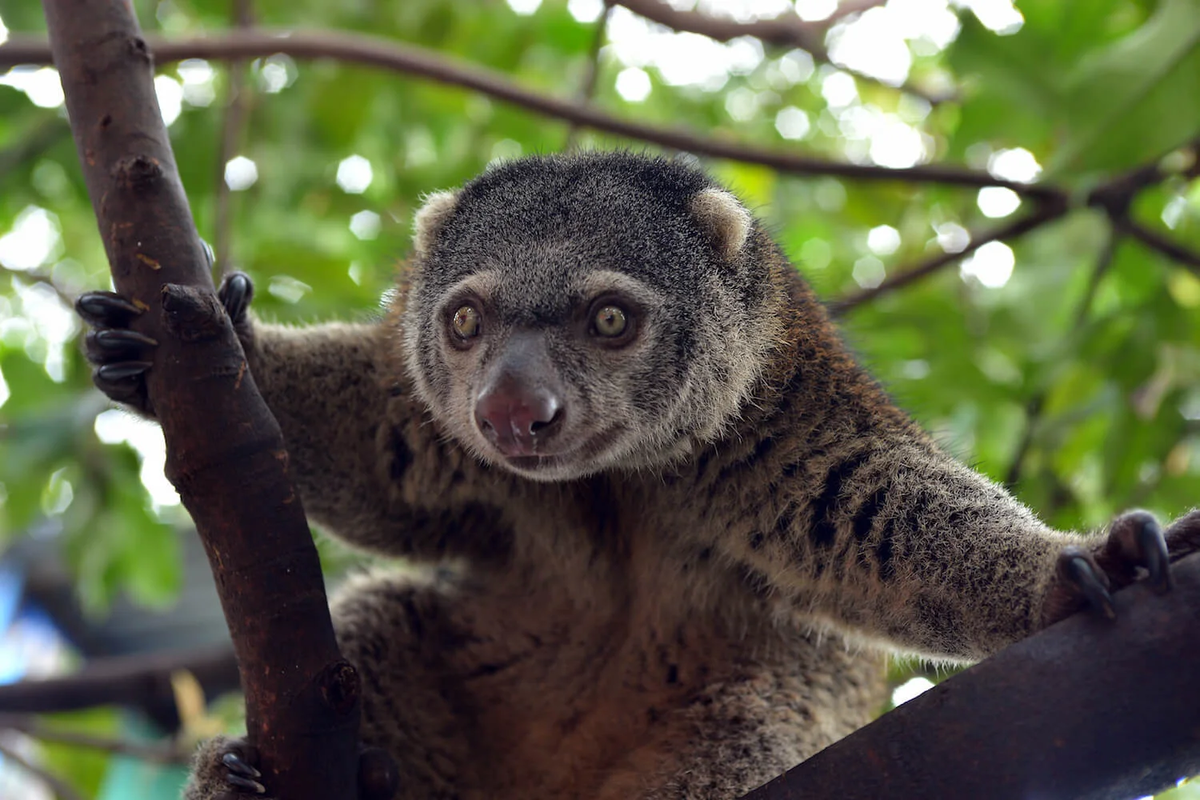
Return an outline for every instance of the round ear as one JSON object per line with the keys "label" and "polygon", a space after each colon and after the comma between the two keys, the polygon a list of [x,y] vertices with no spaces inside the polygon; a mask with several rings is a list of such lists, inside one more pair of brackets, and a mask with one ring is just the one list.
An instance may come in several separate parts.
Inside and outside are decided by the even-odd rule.
{"label": "round ear", "polygon": [[414,216],[414,249],[419,256],[427,255],[438,235],[452,216],[457,206],[458,191],[439,191],[427,195],[422,206]]}
{"label": "round ear", "polygon": [[730,192],[717,188],[707,188],[698,193],[692,200],[690,206],[691,212],[701,227],[708,235],[714,247],[724,260],[730,260],[740,252],[748,237],[753,224],[753,219],[750,213]]}

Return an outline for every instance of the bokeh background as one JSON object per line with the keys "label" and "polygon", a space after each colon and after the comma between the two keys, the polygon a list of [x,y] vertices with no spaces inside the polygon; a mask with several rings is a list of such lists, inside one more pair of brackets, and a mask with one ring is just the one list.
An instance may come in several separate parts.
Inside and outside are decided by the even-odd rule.
{"label": "bokeh background", "polygon": [[[217,35],[240,26],[355,32],[418,46],[546,95],[586,103],[615,116],[734,143],[873,167],[876,180],[797,174],[733,160],[699,159],[758,213],[821,296],[836,305],[847,338],[893,395],[953,452],[1003,483],[1057,527],[1098,527],[1120,509],[1141,505],[1169,518],[1200,502],[1200,117],[1200,3],[1195,0],[886,0],[653,0],[607,5],[601,0],[238,0],[134,0],[144,30],[167,37]],[[67,669],[84,659],[218,642],[225,635],[202,555],[163,470],[162,440],[157,428],[112,408],[91,386],[71,303],[82,290],[112,286],[52,67],[5,63],[0,51],[0,683]],[[596,133],[415,74],[276,54],[236,63],[197,58],[160,65],[155,87],[199,228],[227,267],[247,270],[257,282],[256,313],[287,322],[371,318],[409,248],[411,219],[423,193],[460,184],[495,161],[571,147],[665,150],[651,143]],[[28,738],[0,718],[0,745],[62,778],[84,797],[162,797],[180,770]],[[881,170],[946,163],[1020,184],[1045,182],[1069,204],[1066,214],[974,248],[985,233],[1045,210],[1017,188],[969,187],[882,174]],[[103,737],[152,740],[163,733],[140,715],[106,708],[52,720]],[[27,0],[0,0],[0,42],[45,34],[40,6]],[[49,797],[49,788],[9,759],[0,762],[0,797]],[[196,708],[184,713],[185,739],[236,718],[236,701],[216,707],[216,719]],[[704,15],[728,41],[658,24],[666,11]],[[930,685],[926,669],[905,662],[896,666],[897,703]],[[892,289],[896,276],[964,248],[973,252]],[[795,35],[767,41],[745,33],[764,20]],[[321,542],[331,576],[355,558]],[[1133,181],[1108,207],[1087,204],[1088,194],[1124,186]],[[1200,798],[1197,786],[1181,786],[1168,796]]]}

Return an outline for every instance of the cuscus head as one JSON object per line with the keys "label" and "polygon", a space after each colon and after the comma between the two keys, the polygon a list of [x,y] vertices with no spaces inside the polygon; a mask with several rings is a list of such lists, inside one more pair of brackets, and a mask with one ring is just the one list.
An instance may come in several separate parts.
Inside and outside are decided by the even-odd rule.
{"label": "cuscus head", "polygon": [[776,304],[754,219],[738,201],[701,172],[678,162],[624,153],[526,158],[495,167],[457,191],[432,194],[415,218],[415,254],[402,320],[406,362],[420,395],[443,428],[478,457],[535,480],[565,480],[616,467],[641,468],[667,464],[719,436],[739,412],[779,337]]}

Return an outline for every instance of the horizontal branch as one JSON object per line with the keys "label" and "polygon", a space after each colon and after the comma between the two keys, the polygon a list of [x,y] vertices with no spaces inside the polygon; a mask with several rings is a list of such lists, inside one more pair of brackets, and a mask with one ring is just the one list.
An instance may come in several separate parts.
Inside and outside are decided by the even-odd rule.
{"label": "horizontal branch", "polygon": [[[461,63],[431,50],[378,37],[335,31],[290,31],[261,29],[253,31],[232,31],[201,37],[170,39],[146,38],[159,63],[189,59],[235,60],[285,54],[297,59],[330,59],[411,74],[450,85],[467,88],[536,113],[614,135],[644,141],[687,152],[770,167],[785,173],[829,176],[857,180],[935,183],[977,188],[999,185],[1025,197],[1048,200],[1067,197],[1060,187],[1004,180],[982,171],[959,166],[939,164],[894,168],[829,161],[789,152],[761,148],[699,136],[681,130],[642,124],[606,114],[578,101],[557,98],[520,87],[498,72]],[[41,41],[15,36],[0,47],[0,67],[24,63],[52,64],[48,47]]]}
{"label": "horizontal branch", "polygon": [[1182,777],[1200,774],[1200,740],[1196,726],[1196,709],[1200,708],[1200,682],[1196,678],[1200,647],[1200,555],[1174,564],[1175,589],[1163,597],[1139,583],[1114,595],[1119,617],[1115,624],[1091,614],[1079,614],[1009,648],[901,706],[742,799],[747,800],[793,800],[823,796],[836,785],[839,800],[910,800],[914,798],[978,798],[1055,797],[1076,800],[1126,800],[1162,791]]}
{"label": "horizontal branch", "polygon": [[830,310],[836,315],[840,315],[877,297],[908,285],[968,256],[989,242],[1013,239],[1035,230],[1063,216],[1069,210],[1065,202],[1048,202],[1035,212],[983,233],[971,235],[968,244],[963,250],[955,252],[944,252],[933,256],[912,267],[901,269],[875,287],[860,290],[830,303]]}
{"label": "horizontal branch", "polygon": [[2,740],[0,740],[0,756],[12,762],[44,784],[51,790],[58,800],[85,800],[82,794],[77,791],[65,781],[43,768],[33,763]]}
{"label": "horizontal branch", "polygon": [[153,763],[182,765],[190,762],[191,752],[172,746],[102,737],[84,732],[47,725],[35,716],[28,714],[17,715],[0,713],[0,730],[15,730],[41,741],[126,756]]}
{"label": "horizontal branch", "polygon": [[[776,17],[743,22],[728,18],[719,17],[696,10],[681,9],[661,0],[619,0],[617,4],[640,16],[676,31],[694,33],[722,42],[745,36],[757,38],[766,44],[799,47],[816,56],[824,56],[824,36],[835,20],[804,21],[792,10]],[[857,4],[867,7],[882,5],[882,0],[866,0]],[[839,17],[863,9],[857,7],[842,12]]]}
{"label": "horizontal branch", "polygon": [[768,45],[799,48],[809,53],[816,61],[832,64],[863,79],[918,96],[934,105],[952,99],[952,94],[934,95],[910,84],[894,85],[833,61],[825,44],[825,38],[830,28],[845,17],[884,5],[886,0],[844,0],[832,15],[819,21],[804,21],[792,10],[775,17],[744,22],[695,10],[680,9],[662,0],[621,0],[617,4],[642,17],[678,32],[694,33],[722,42],[745,36],[756,38]]}
{"label": "horizontal branch", "polygon": [[105,705],[129,706],[153,713],[164,707],[173,708],[175,704],[171,675],[180,671],[190,672],[198,681],[208,697],[238,688],[239,684],[237,665],[232,648],[228,643],[204,648],[173,652],[135,655],[92,660],[75,674],[43,679],[33,679],[0,686],[0,713],[45,713],[76,710]]}

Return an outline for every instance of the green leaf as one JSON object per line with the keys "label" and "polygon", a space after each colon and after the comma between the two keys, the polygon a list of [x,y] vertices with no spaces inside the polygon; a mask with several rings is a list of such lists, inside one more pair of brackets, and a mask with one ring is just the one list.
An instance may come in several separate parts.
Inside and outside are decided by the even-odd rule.
{"label": "green leaf", "polygon": [[1051,163],[1049,171],[1056,174],[1093,170],[1126,168],[1160,156],[1200,133],[1200,0],[1163,0],[1156,13],[1139,29],[1084,58],[1066,79],[1063,101],[1069,132],[1063,146]]}

